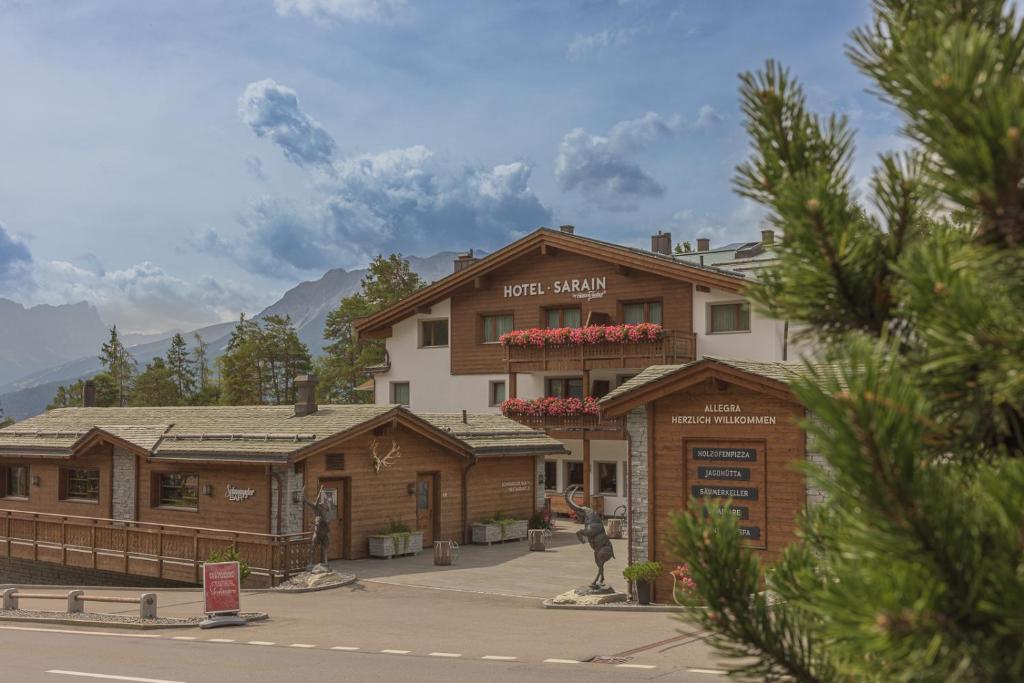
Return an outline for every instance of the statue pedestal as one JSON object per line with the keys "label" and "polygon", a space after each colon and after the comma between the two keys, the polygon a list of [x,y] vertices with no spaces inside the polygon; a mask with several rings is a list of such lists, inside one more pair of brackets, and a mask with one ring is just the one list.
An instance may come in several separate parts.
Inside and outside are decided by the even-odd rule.
{"label": "statue pedestal", "polygon": [[323,590],[331,588],[335,588],[353,583],[356,579],[355,575],[336,572],[324,565],[316,565],[311,569],[294,576],[287,581],[279,585],[274,589],[283,592],[305,592]]}
{"label": "statue pedestal", "polygon": [[550,603],[556,605],[583,605],[588,606],[624,602],[628,601],[625,593],[618,592],[609,587],[595,589],[588,586],[575,589],[559,595],[551,599]]}

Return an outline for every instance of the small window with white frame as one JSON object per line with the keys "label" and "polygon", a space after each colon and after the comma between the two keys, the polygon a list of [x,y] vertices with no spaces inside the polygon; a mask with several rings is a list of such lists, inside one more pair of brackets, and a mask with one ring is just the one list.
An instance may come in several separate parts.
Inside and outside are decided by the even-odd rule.
{"label": "small window with white frame", "polygon": [[410,382],[393,382],[391,385],[391,403],[400,405],[409,406],[411,397],[410,390]]}
{"label": "small window with white frame", "polygon": [[506,382],[502,380],[498,380],[489,382],[489,406],[500,406],[506,399]]}
{"label": "small window with white frame", "polygon": [[707,322],[708,334],[750,332],[750,306],[748,302],[731,302],[729,303],[716,303],[708,305],[708,311]]}
{"label": "small window with white frame", "polygon": [[426,348],[447,347],[449,343],[449,331],[447,319],[438,319],[436,320],[424,320],[420,321],[420,348]]}

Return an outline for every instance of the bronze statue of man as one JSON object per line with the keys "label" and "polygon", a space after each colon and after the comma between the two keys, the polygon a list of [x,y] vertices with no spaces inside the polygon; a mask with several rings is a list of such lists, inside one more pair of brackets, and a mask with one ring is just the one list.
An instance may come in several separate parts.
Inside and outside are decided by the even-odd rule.
{"label": "bronze statue of man", "polygon": [[319,557],[319,563],[326,566],[328,562],[327,558],[330,529],[330,517],[332,506],[321,487],[314,502],[303,497],[303,503],[314,511],[314,516],[308,566],[311,570],[316,563],[315,559]]}

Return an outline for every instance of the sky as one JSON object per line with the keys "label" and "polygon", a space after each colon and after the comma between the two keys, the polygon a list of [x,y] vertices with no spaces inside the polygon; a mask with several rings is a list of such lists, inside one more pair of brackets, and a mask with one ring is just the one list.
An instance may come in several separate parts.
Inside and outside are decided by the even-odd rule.
{"label": "sky", "polygon": [[866,91],[868,84],[843,55],[849,32],[869,19],[868,0],[527,0],[439,2],[408,0],[146,0],[0,0],[0,295],[27,304],[90,301],[106,321],[132,333],[187,329],[259,311],[296,283],[335,268],[362,268],[376,253],[430,254],[473,247],[492,250],[542,225],[574,224],[580,234],[643,247],[657,229],[671,231],[676,241],[708,236],[716,243],[757,238],[764,214],[730,189],[734,168],[749,152],[738,103],[738,75],[774,58],[791,68],[805,86],[812,109],[846,114],[857,131],[856,171],[863,180],[880,152],[902,145],[897,114]]}

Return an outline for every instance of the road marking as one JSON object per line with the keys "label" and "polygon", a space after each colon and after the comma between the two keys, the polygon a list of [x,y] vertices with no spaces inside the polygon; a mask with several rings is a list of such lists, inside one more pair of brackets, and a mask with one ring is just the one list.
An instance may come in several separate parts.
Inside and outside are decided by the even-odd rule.
{"label": "road marking", "polygon": [[341,651],[356,651],[361,648],[349,646],[335,646],[330,649]]}
{"label": "road marking", "polygon": [[73,671],[61,670],[47,670],[45,673],[51,674],[111,680],[128,681],[139,683],[183,683],[179,681],[171,681],[163,679],[158,679],[117,675]]}
{"label": "road marking", "polygon": [[633,664],[624,663],[616,665],[619,668],[647,669],[655,669],[656,667],[655,665]]}
{"label": "road marking", "polygon": [[97,636],[102,636],[132,638],[160,638],[160,634],[111,633],[113,632],[92,631],[63,629],[37,628],[32,627],[0,626],[0,629],[7,630],[35,632],[43,632],[69,634]]}
{"label": "road marking", "polygon": [[687,671],[691,673],[698,673],[716,675],[726,675],[729,673],[724,670],[713,669],[693,668],[688,668]]}
{"label": "road marking", "polygon": [[411,653],[407,650],[384,649],[379,652],[387,654],[400,654],[402,655]]}
{"label": "road marking", "polygon": [[463,656],[458,653],[436,652],[430,652],[429,656],[435,657],[454,658],[458,658]]}
{"label": "road marking", "polygon": [[313,644],[298,643],[294,643],[289,646],[295,648],[304,648],[308,649],[317,647]]}
{"label": "road marking", "polygon": [[488,655],[481,658],[485,660],[504,661],[513,661],[517,659],[517,657],[511,656],[500,656]]}
{"label": "road marking", "polygon": [[217,638],[209,638],[206,642],[225,643],[232,643],[236,641],[233,639]]}
{"label": "road marking", "polygon": [[190,641],[197,640],[197,637],[191,636],[175,636],[171,639],[177,640]]}
{"label": "road marking", "polygon": [[275,645],[275,642],[265,641],[248,641],[247,644],[252,645],[271,646]]}
{"label": "road marking", "polygon": [[545,659],[543,663],[571,664],[580,664],[581,662],[577,660],[552,658],[550,659]]}

